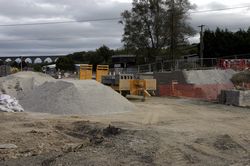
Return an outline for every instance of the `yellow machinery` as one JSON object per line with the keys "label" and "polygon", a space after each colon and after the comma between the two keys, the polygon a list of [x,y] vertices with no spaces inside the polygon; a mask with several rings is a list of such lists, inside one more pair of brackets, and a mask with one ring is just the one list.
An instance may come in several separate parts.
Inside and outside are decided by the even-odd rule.
{"label": "yellow machinery", "polygon": [[82,80],[92,79],[92,72],[93,66],[91,65],[85,64],[87,65],[83,64],[85,65],[80,65],[80,70],[79,79]]}
{"label": "yellow machinery", "polygon": [[146,87],[146,81],[144,80],[138,80],[134,79],[136,80],[130,80],[130,95],[133,95],[144,96],[144,92]]}
{"label": "yellow machinery", "polygon": [[109,66],[107,65],[97,65],[96,74],[96,81],[101,82],[102,82],[102,76],[104,76],[108,75],[109,71]]}
{"label": "yellow machinery", "polygon": [[154,93],[157,89],[157,83],[156,79],[144,79],[146,83],[145,84],[145,90],[148,91],[146,92],[151,91],[151,94],[155,95],[155,93]]}
{"label": "yellow machinery", "polygon": [[156,80],[154,79],[143,79],[145,80],[139,79],[133,79],[135,80],[130,80],[130,93],[131,95],[144,96],[144,97],[147,96],[151,96],[149,92],[147,91],[152,91],[153,93],[156,89]]}
{"label": "yellow machinery", "polygon": [[[134,75],[132,74],[126,74],[108,75],[109,71],[109,66],[107,65],[97,65],[96,76],[96,81],[100,82],[106,85],[110,86],[115,90],[119,92],[124,95],[128,94],[133,97],[134,96],[139,96],[143,97],[144,100],[146,96],[151,96],[152,93],[154,96],[154,92],[156,89],[156,79],[136,79]],[[80,80],[83,80],[92,79],[92,72],[93,66],[91,65],[81,65],[80,68]]]}
{"label": "yellow machinery", "polygon": [[108,75],[103,77],[102,82],[104,84],[110,86],[115,90],[126,96],[129,94],[131,96],[144,96],[142,97],[154,95],[154,91],[156,90],[156,79],[136,79],[134,75],[132,74],[119,74],[117,75]]}

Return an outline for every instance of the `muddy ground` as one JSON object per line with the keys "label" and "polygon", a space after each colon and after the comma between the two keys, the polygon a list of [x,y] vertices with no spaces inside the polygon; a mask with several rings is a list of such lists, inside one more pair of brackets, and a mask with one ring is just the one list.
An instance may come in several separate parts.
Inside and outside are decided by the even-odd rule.
{"label": "muddy ground", "polygon": [[250,164],[250,109],[227,106],[205,102],[185,99],[157,98],[152,98],[142,102],[135,102],[138,108],[137,111],[124,114],[101,116],[58,116],[46,114],[22,113],[0,113],[0,145],[5,144],[13,144],[18,147],[10,147],[6,149],[0,149],[0,165],[39,165],[43,166],[52,165],[118,165],[194,165],[233,165],[237,166]]}

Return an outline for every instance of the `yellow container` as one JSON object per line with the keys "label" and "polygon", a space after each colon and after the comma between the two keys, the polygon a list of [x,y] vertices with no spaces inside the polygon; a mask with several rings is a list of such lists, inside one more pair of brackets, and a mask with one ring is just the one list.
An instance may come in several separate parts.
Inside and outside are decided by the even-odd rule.
{"label": "yellow container", "polygon": [[78,79],[82,80],[85,80],[92,79],[92,72],[93,66],[91,65],[86,65],[88,64],[84,65],[80,65],[80,75],[79,73],[80,78]]}
{"label": "yellow container", "polygon": [[96,81],[101,82],[102,80],[102,76],[104,76],[108,75],[109,71],[109,66],[107,65],[97,65],[96,74]]}

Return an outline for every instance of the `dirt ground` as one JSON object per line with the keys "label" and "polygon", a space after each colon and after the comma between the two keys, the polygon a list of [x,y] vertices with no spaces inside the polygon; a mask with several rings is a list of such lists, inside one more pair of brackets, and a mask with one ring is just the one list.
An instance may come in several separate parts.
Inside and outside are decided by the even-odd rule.
{"label": "dirt ground", "polygon": [[224,165],[245,166],[250,165],[250,109],[227,106],[205,102],[185,99],[163,98],[151,98],[143,102],[135,102],[138,110],[130,113],[102,116],[58,116],[46,114],[24,113],[0,113],[0,144],[13,144],[17,146],[7,149],[0,149],[0,165],[40,165],[44,166],[51,165],[61,166],[70,165],[144,165]]}

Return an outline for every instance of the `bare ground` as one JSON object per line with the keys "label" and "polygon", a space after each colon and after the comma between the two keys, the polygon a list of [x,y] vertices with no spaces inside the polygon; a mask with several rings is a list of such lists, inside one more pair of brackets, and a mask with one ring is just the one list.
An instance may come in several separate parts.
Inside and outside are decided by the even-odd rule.
{"label": "bare ground", "polygon": [[142,102],[135,102],[138,108],[137,111],[124,114],[120,114],[103,116],[58,116],[46,114],[22,113],[0,113],[0,144],[15,144],[18,148],[10,149],[0,149],[0,165],[40,165],[44,166],[51,165],[138,165],[236,165],[250,165],[250,109],[227,106],[205,102],[183,99],[157,98],[152,98]]}

